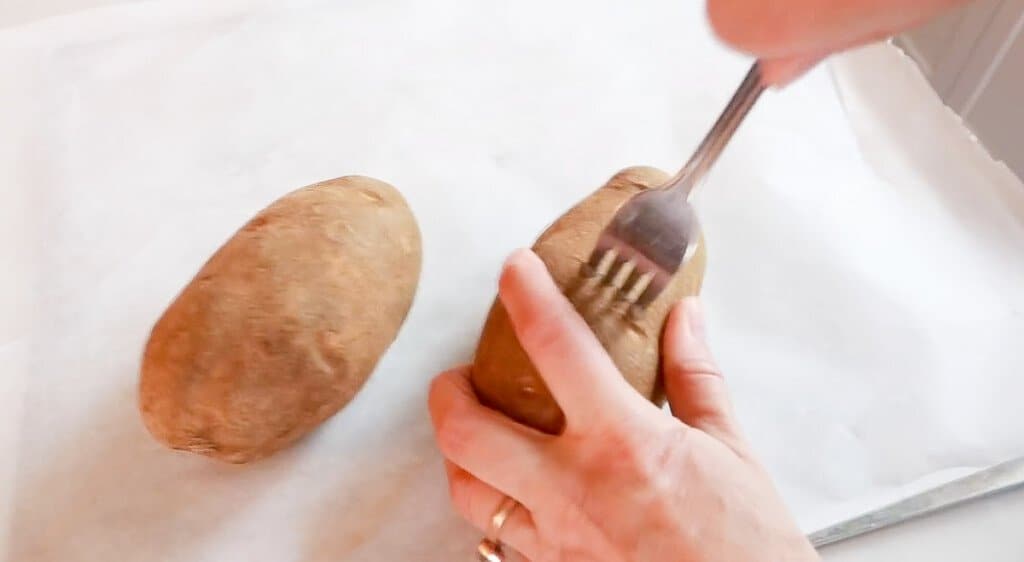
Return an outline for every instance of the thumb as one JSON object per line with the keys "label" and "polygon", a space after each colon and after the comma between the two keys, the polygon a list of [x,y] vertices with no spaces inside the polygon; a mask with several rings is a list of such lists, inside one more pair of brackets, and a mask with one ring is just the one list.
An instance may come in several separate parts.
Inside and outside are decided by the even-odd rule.
{"label": "thumb", "polygon": [[731,403],[722,374],[716,364],[706,343],[703,311],[699,300],[695,297],[689,297],[680,302],[670,314],[663,337],[663,374],[667,398],[674,415],[689,426],[696,428],[730,445],[737,445],[741,439],[739,429],[734,417]]}

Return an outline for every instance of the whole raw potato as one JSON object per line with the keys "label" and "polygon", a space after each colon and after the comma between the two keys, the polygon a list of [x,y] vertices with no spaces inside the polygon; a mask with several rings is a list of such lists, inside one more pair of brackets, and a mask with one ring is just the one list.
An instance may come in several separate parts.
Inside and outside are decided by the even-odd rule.
{"label": "whole raw potato", "polygon": [[[664,184],[669,176],[654,168],[637,167],[621,171],[599,190],[571,209],[543,233],[533,248],[546,265],[556,283],[569,298],[609,353],[624,376],[639,393],[659,404],[664,400],[660,374],[660,340],[667,316],[674,304],[684,297],[698,294],[702,283],[706,259],[703,238],[692,257],[641,317],[634,319],[628,315],[625,305],[614,301],[614,291],[591,280],[582,280],[578,272],[594,247],[601,232],[611,220],[619,206],[637,192]],[[489,314],[478,346],[472,371],[472,380],[477,394],[484,403],[525,424],[548,433],[558,434],[564,426],[564,416],[518,341],[505,309],[497,300]]]}
{"label": "whole raw potato", "polygon": [[270,454],[298,440],[348,403],[362,386],[396,336],[413,301],[421,266],[421,242],[417,224],[403,197],[391,186],[370,178],[352,176],[316,184],[288,194],[257,214],[214,254],[156,323],[144,352],[139,393],[141,414],[150,433],[168,446],[237,463],[248,462]]}

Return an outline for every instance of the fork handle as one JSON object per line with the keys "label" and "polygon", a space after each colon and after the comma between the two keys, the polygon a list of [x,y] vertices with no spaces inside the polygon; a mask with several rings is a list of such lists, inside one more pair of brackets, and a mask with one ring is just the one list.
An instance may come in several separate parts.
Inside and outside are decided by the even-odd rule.
{"label": "fork handle", "polygon": [[687,198],[714,164],[742,122],[766,88],[762,75],[761,63],[758,61],[753,64],[748,73],[725,109],[690,159],[684,166],[662,189],[669,191],[676,191]]}

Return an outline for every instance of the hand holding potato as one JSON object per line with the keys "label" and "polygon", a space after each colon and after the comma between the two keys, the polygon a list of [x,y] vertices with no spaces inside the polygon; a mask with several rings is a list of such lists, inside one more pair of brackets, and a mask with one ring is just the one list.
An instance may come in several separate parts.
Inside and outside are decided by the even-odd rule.
{"label": "hand holding potato", "polygon": [[676,417],[670,416],[632,389],[581,316],[555,285],[545,266],[533,253],[524,251],[511,257],[500,280],[500,298],[522,345],[565,415],[565,429],[558,437],[523,426],[477,402],[466,367],[440,375],[430,389],[430,408],[439,445],[446,458],[452,499],[459,512],[483,531],[505,494],[523,504],[504,525],[501,540],[534,562],[671,560],[704,561],[811,561],[819,558],[791,518],[764,470],[757,464],[737,426],[722,379],[704,342],[700,308],[692,297],[675,308],[665,330],[663,348],[663,370],[668,400]]}
{"label": "hand holding potato", "polygon": [[[674,277],[667,287],[639,319],[626,314],[627,304],[616,300],[616,289],[580,277],[580,266],[586,262],[600,235],[619,207],[635,194],[664,184],[670,177],[663,172],[651,167],[631,167],[616,173],[606,184],[560,217],[539,238],[532,248],[542,260],[561,291],[565,293],[634,390],[654,402],[663,403],[664,395],[659,372],[659,338],[672,305],[683,297],[699,294],[703,279],[706,255],[704,241],[700,241],[693,256]],[[499,301],[492,307],[477,348],[472,375],[473,388],[484,403],[529,426],[550,433],[559,433],[564,423],[563,415],[537,370],[518,341],[506,310]]]}

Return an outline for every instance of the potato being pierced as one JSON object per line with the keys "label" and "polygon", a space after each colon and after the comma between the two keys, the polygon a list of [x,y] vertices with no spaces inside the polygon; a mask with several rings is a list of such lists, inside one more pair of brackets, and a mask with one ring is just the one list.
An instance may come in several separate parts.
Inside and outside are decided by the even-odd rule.
{"label": "potato being pierced", "polygon": [[[673,305],[684,297],[698,294],[702,283],[706,258],[703,238],[694,254],[642,316],[634,319],[627,314],[627,304],[614,301],[614,289],[580,278],[580,267],[588,258],[602,230],[611,220],[619,206],[639,191],[662,185],[669,176],[653,168],[637,167],[620,171],[606,185],[571,209],[543,233],[533,247],[559,286],[581,314],[630,384],[643,396],[659,404],[664,401],[660,369],[660,340],[665,322]],[[478,346],[472,370],[472,382],[479,397],[486,404],[525,424],[548,433],[558,434],[564,426],[564,416],[518,341],[505,309],[496,301],[489,314]]]}

